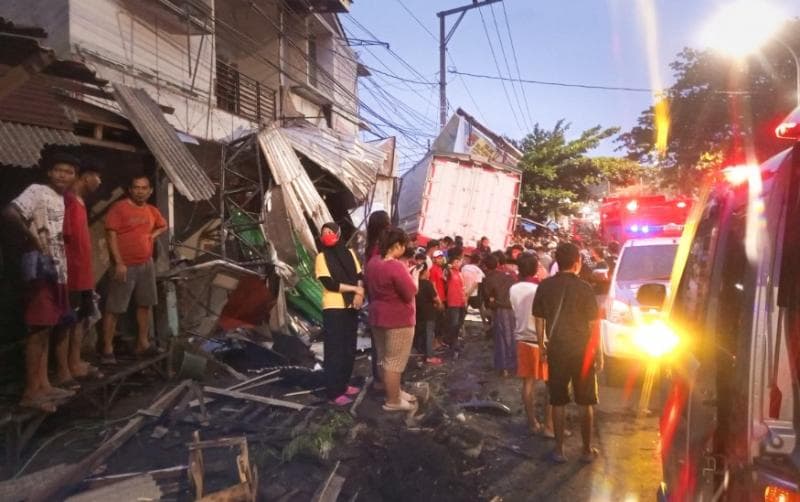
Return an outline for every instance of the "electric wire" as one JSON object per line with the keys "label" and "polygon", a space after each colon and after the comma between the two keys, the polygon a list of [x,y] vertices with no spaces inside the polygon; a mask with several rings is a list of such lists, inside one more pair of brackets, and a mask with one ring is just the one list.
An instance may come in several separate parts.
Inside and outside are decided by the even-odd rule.
{"label": "electric wire", "polygon": [[[480,16],[486,38],[489,45],[490,51],[498,73],[502,77],[502,73],[487,26],[484,16],[481,9],[477,9]],[[507,80],[504,78],[501,79],[503,91],[514,118],[516,124],[519,129],[523,128],[520,123],[517,113],[512,102],[505,83]]]}
{"label": "electric wire", "polygon": [[[517,74],[517,78],[522,79],[517,51],[515,45],[508,14],[506,7],[505,2],[501,2],[503,13],[503,15],[510,42],[511,50],[513,57]],[[519,86],[521,90],[525,107],[524,109],[529,119],[529,124],[534,124],[535,122],[531,114],[530,106],[525,88],[525,86],[520,84]]]}
{"label": "electric wire", "polygon": [[[501,53],[507,73],[510,77],[513,76],[506,51],[502,35],[497,19],[494,8],[494,4],[490,4],[489,8],[495,30],[496,31]],[[519,95],[520,94],[517,90],[517,86],[522,87],[520,83],[512,81],[511,83],[512,90],[516,104],[520,111],[520,115],[524,124],[529,130],[533,130],[532,123],[528,121],[528,117],[527,117]]]}

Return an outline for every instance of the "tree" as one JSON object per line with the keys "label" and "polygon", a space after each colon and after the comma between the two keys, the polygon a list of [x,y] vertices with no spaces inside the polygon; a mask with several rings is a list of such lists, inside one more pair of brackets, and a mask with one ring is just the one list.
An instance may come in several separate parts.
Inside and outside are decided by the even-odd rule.
{"label": "tree", "polygon": [[[790,145],[774,137],[774,128],[796,106],[794,61],[786,49],[775,43],[765,47],[758,58],[751,58],[743,63],[730,60],[711,52],[685,48],[671,65],[676,81],[664,94],[669,110],[669,134],[666,151],[662,154],[656,151],[656,106],[642,112],[635,127],[618,138],[629,158],[643,164],[661,167],[662,184],[688,194],[699,188],[704,173],[722,166],[754,161],[762,161]],[[789,22],[778,38],[800,52],[800,18]]]}
{"label": "tree", "polygon": [[577,139],[567,141],[566,134],[570,126],[563,119],[558,121],[552,130],[546,130],[536,124],[532,132],[519,142],[515,142],[524,153],[520,166],[523,172],[523,182],[521,194],[524,215],[540,220],[545,220],[557,214],[571,214],[577,204],[589,200],[591,187],[605,179],[601,164],[612,170],[610,162],[602,163],[587,157],[587,153],[597,147],[601,141],[617,134],[620,128],[603,129],[600,125],[584,131]]}

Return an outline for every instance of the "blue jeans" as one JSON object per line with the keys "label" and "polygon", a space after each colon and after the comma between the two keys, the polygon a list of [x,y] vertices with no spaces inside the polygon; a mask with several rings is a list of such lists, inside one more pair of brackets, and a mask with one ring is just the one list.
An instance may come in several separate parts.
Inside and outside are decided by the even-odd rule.
{"label": "blue jeans", "polygon": [[447,326],[446,335],[447,337],[446,342],[451,345],[454,345],[458,340],[459,334],[464,323],[466,312],[466,308],[462,307],[447,307],[446,312]]}

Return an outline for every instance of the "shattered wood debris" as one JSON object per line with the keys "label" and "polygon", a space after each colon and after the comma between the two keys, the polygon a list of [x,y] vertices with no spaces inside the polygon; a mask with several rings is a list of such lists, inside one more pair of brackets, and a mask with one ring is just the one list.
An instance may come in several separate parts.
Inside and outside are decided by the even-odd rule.
{"label": "shattered wood debris", "polygon": [[[189,451],[189,477],[194,488],[197,501],[214,502],[255,502],[258,489],[257,466],[251,465],[247,441],[245,437],[227,438],[205,441],[200,441],[199,431],[194,431],[193,436],[193,442],[188,445]],[[209,494],[204,495],[205,481],[205,467],[203,451],[207,449],[218,448],[230,448],[239,447],[239,453],[236,457],[236,465],[239,477],[239,483],[226,489]]]}
{"label": "shattered wood debris", "polygon": [[241,392],[228,390],[207,386],[203,388],[205,392],[214,395],[236,399],[247,400],[268,405],[288,408],[300,411],[304,409],[305,406],[297,403]]}
{"label": "shattered wood debris", "polygon": [[[70,469],[46,483],[33,493],[28,500],[32,502],[44,502],[58,499],[60,495],[79,483],[99,465],[139,431],[145,424],[147,415],[140,413],[79,463],[73,465]],[[183,392],[188,388],[190,381],[183,381],[160,397],[150,406],[149,411],[160,415],[170,408]]]}

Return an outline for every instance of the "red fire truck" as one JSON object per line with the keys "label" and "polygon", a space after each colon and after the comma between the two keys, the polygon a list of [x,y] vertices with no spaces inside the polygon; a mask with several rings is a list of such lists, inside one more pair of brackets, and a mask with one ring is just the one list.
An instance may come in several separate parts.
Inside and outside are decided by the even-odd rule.
{"label": "red fire truck", "polygon": [[675,237],[680,236],[692,204],[691,198],[677,198],[669,199],[663,195],[648,195],[645,196],[609,197],[603,199],[600,210],[601,215],[600,230],[601,239],[607,243],[613,241],[623,244],[627,239],[654,237]]}

